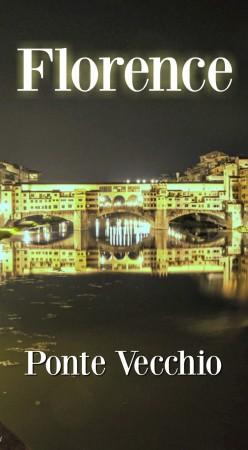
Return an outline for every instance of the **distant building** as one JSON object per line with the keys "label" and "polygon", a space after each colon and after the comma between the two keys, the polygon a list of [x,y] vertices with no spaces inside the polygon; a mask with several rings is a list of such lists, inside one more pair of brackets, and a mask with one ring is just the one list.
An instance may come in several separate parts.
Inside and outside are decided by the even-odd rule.
{"label": "distant building", "polygon": [[228,155],[222,152],[217,151],[213,151],[200,157],[200,162],[191,168],[187,169],[183,175],[179,178],[181,182],[224,182],[226,192],[229,199],[233,201],[241,202],[244,215],[248,221],[248,158],[240,156],[236,157]]}
{"label": "distant building", "polygon": [[240,166],[239,174],[240,178],[239,187],[239,197],[244,206],[244,212],[248,217],[248,158],[239,158],[239,168]]}
{"label": "distant building", "polygon": [[30,182],[36,182],[38,181],[40,176],[40,172],[19,166],[19,165],[4,161],[0,162],[0,184],[13,184],[21,182],[21,183]]}
{"label": "distant building", "polygon": [[219,181],[223,180],[225,165],[235,162],[236,158],[219,151],[213,151],[199,157],[201,161],[192,167],[187,169],[181,177],[181,181],[201,182],[202,181]]}

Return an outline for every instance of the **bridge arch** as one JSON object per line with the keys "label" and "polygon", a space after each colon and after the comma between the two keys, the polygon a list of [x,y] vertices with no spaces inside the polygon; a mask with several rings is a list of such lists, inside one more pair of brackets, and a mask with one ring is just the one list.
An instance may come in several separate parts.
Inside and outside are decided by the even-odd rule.
{"label": "bridge arch", "polygon": [[147,222],[152,226],[154,226],[154,215],[150,213],[145,211],[141,208],[135,207],[128,207],[124,205],[122,206],[118,206],[114,207],[114,206],[108,208],[104,208],[98,211],[97,216],[98,217],[109,217],[114,215],[127,216],[127,215],[134,218],[141,219]]}
{"label": "bridge arch", "polygon": [[181,217],[200,216],[202,219],[203,217],[209,222],[216,223],[216,224],[224,226],[226,217],[225,216],[225,212],[219,211],[209,211],[183,210],[175,210],[173,211],[169,211],[168,214],[168,219],[169,223],[178,219],[183,218]]}
{"label": "bridge arch", "polygon": [[53,210],[51,211],[33,211],[25,212],[21,213],[20,217],[19,217],[13,220],[16,222],[26,219],[28,220],[32,218],[38,217],[41,218],[46,218],[50,219],[52,218],[64,220],[73,222],[74,218],[74,210]]}
{"label": "bridge arch", "polygon": [[43,214],[39,212],[35,213],[31,212],[33,213],[24,213],[21,218],[14,221],[15,224],[20,225],[24,225],[32,222],[36,223],[41,226],[47,224],[50,222],[53,224],[58,223],[65,222],[73,224],[73,216],[71,213],[67,214],[67,212],[54,212]]}

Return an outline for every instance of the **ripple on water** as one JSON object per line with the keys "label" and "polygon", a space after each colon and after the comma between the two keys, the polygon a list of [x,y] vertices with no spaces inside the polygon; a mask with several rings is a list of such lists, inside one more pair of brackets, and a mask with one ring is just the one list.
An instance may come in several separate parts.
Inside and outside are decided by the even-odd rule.
{"label": "ripple on water", "polygon": [[14,320],[12,321],[17,320],[22,320],[22,317],[20,316],[16,313],[12,313],[7,315],[8,320]]}
{"label": "ripple on water", "polygon": [[93,297],[91,298],[96,297],[97,297],[97,295],[92,293],[84,293],[82,294],[77,294],[76,297]]}
{"label": "ripple on water", "polygon": [[19,347],[20,346],[6,348],[6,351],[11,352],[19,353],[23,353],[26,351],[40,351],[49,352],[51,351],[51,347],[53,347],[57,345],[56,341],[41,341],[39,342],[35,342],[30,345],[31,346]]}
{"label": "ripple on water", "polygon": [[57,314],[51,313],[47,313],[45,317],[42,318],[42,320],[48,320],[55,319],[57,318]]}
{"label": "ripple on water", "polygon": [[87,285],[90,287],[97,288],[97,289],[101,289],[105,286],[99,284],[91,283]]}
{"label": "ripple on water", "polygon": [[40,305],[44,305],[45,303],[45,301],[31,301],[30,304]]}
{"label": "ripple on water", "polygon": [[20,364],[20,363],[16,361],[6,360],[2,360],[1,362],[0,360],[0,366],[2,367],[6,367],[4,368],[8,367],[21,365]]}

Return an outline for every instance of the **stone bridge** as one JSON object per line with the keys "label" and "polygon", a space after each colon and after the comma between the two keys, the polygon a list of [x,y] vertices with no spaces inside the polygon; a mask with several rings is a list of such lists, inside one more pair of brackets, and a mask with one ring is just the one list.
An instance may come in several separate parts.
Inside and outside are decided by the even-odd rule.
{"label": "stone bridge", "polygon": [[242,225],[244,217],[244,203],[238,198],[236,181],[238,177],[232,177],[227,170],[223,181],[217,182],[160,182],[156,180],[149,183],[143,182],[130,183],[129,181],[125,183],[73,184],[35,184],[27,183],[12,185],[1,185],[0,194],[0,226],[11,220],[18,220],[24,217],[39,215],[59,216],[72,221],[75,229],[86,229],[89,225],[91,217],[99,217],[114,214],[128,213],[147,220],[156,229],[167,229],[171,221],[178,217],[191,214],[203,214],[225,224],[229,228],[234,228]]}

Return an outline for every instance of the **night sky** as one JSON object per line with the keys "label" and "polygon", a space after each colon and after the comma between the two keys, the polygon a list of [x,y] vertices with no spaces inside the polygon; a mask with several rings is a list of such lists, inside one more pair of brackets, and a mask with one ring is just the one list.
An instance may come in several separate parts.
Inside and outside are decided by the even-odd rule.
{"label": "night sky", "polygon": [[[199,155],[211,150],[220,150],[234,155],[247,154],[248,142],[248,13],[245,1],[210,1],[126,1],[122,0],[102,1],[48,1],[6,1],[2,0],[0,7],[0,159],[13,161],[43,172],[45,181],[77,182],[157,177],[161,174],[185,169],[197,161]],[[179,54],[184,56],[231,55],[236,61],[235,77],[231,89],[225,94],[195,94],[173,98],[164,93],[154,98],[146,94],[132,95],[115,94],[111,99],[105,99],[101,94],[88,96],[82,95],[62,97],[51,93],[51,84],[45,82],[39,95],[34,98],[25,98],[22,93],[17,93],[17,49],[25,41],[36,47],[41,41],[54,48],[54,42],[61,42],[63,46],[68,46],[80,56],[94,57],[99,53],[138,56],[152,55],[156,52],[172,56]]]}

